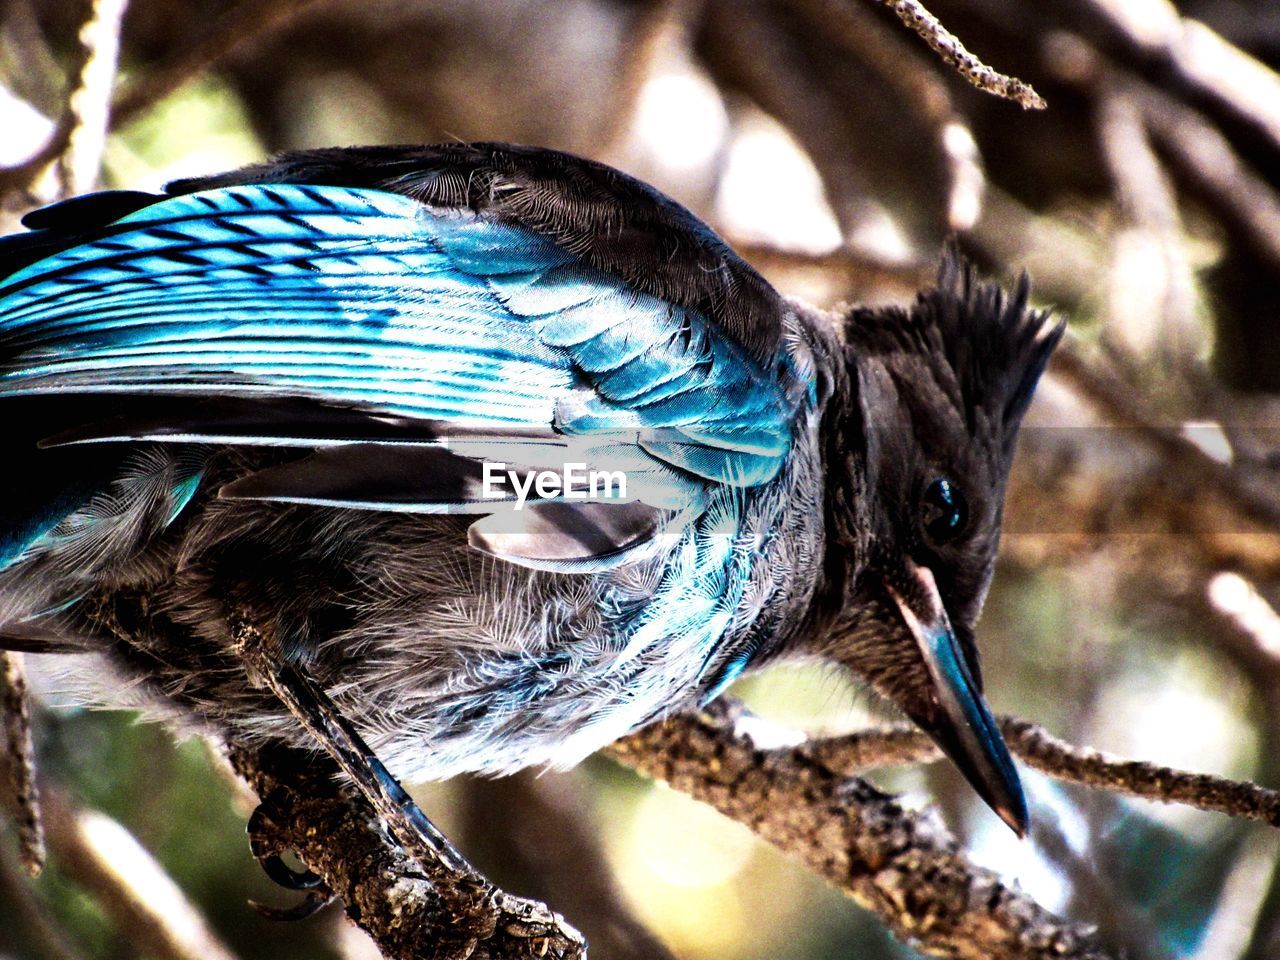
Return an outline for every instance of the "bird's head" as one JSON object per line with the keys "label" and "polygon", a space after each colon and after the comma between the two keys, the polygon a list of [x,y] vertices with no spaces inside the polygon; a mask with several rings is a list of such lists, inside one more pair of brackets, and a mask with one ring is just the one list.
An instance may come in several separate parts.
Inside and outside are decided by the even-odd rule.
{"label": "bird's head", "polygon": [[1021,835],[1028,822],[1019,777],[984,699],[974,630],[994,570],[1005,488],[1018,426],[1064,325],[1029,309],[1026,277],[1011,295],[977,277],[953,250],[944,259],[936,287],[921,293],[910,308],[854,308],[844,319],[844,382],[824,425],[828,447],[828,569],[836,599],[829,654],[859,674],[938,743],[997,814]]}

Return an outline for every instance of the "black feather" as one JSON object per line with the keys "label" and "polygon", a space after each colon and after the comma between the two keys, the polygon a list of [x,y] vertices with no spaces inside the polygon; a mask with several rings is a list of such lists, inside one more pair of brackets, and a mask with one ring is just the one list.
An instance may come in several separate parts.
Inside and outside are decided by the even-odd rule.
{"label": "black feather", "polygon": [[846,334],[855,352],[866,357],[898,352],[916,355],[933,366],[937,384],[949,393],[956,408],[964,413],[972,432],[979,414],[1003,432],[1005,444],[1011,444],[1043,370],[1065,331],[1065,319],[1054,320],[1049,312],[1029,308],[1030,281],[1024,273],[1010,295],[995,282],[983,281],[955,245],[947,246],[935,286],[920,292],[911,308],[856,308],[846,320]]}

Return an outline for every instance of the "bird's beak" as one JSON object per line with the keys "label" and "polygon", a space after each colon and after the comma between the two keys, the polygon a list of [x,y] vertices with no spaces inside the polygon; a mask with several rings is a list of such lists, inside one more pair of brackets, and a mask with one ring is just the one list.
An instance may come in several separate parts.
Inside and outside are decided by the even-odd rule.
{"label": "bird's beak", "polygon": [[916,581],[901,593],[886,582],[886,588],[918,645],[929,674],[933,708],[911,718],[941,747],[986,803],[1020,836],[1025,836],[1029,821],[1025,798],[1017,772],[1001,734],[961,650],[930,569],[907,561],[908,578]]}

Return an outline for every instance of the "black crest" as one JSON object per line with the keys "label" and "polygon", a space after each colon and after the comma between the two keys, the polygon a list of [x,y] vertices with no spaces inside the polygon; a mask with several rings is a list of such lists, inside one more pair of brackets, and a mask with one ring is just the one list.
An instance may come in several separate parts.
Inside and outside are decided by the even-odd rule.
{"label": "black crest", "polygon": [[971,431],[977,433],[979,418],[1008,446],[1012,440],[1048,361],[1065,330],[1065,321],[1029,307],[1030,281],[1024,272],[1010,294],[995,282],[981,280],[972,266],[953,243],[946,248],[935,286],[920,292],[911,308],[855,309],[847,318],[846,336],[856,351],[881,356],[898,353],[927,358],[937,382],[964,415]]}

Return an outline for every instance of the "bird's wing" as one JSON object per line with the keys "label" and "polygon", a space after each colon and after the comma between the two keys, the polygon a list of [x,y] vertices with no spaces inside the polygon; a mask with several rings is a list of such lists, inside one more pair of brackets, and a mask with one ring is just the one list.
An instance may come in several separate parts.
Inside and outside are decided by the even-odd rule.
{"label": "bird's wing", "polygon": [[308,183],[374,188],[408,196],[434,208],[463,209],[481,213],[495,221],[533,230],[573,252],[582,262],[675,306],[695,309],[763,364],[771,363],[782,347],[782,300],[775,289],[698,218],[655,188],[606,165],[560,151],[498,143],[452,143],[436,145],[346,147],[289,152],[265,163],[214,176],[170,183],[169,191],[188,192],[243,184]]}
{"label": "bird's wing", "polygon": [[[494,503],[479,494],[482,462],[501,461],[526,472],[576,460],[590,469],[625,472],[631,504],[547,504],[539,516],[504,526],[503,537],[473,530],[472,542],[519,561],[556,567],[619,560],[663,527],[664,518],[695,512],[710,484],[753,486],[773,477],[789,451],[796,377],[783,358],[765,361],[692,302],[675,303],[606,270],[556,236],[489,210],[426,204],[410,196],[365,187],[250,183],[183,194],[152,203],[95,232],[94,238],[18,269],[0,284],[0,396],[81,397],[84,417],[60,442],[155,439],[314,448],[312,457],[262,471],[226,488],[227,495],[385,509],[492,511]],[[133,404],[125,416],[102,420],[103,393]],[[546,534],[547,519],[556,529],[577,531],[559,544]]]}

